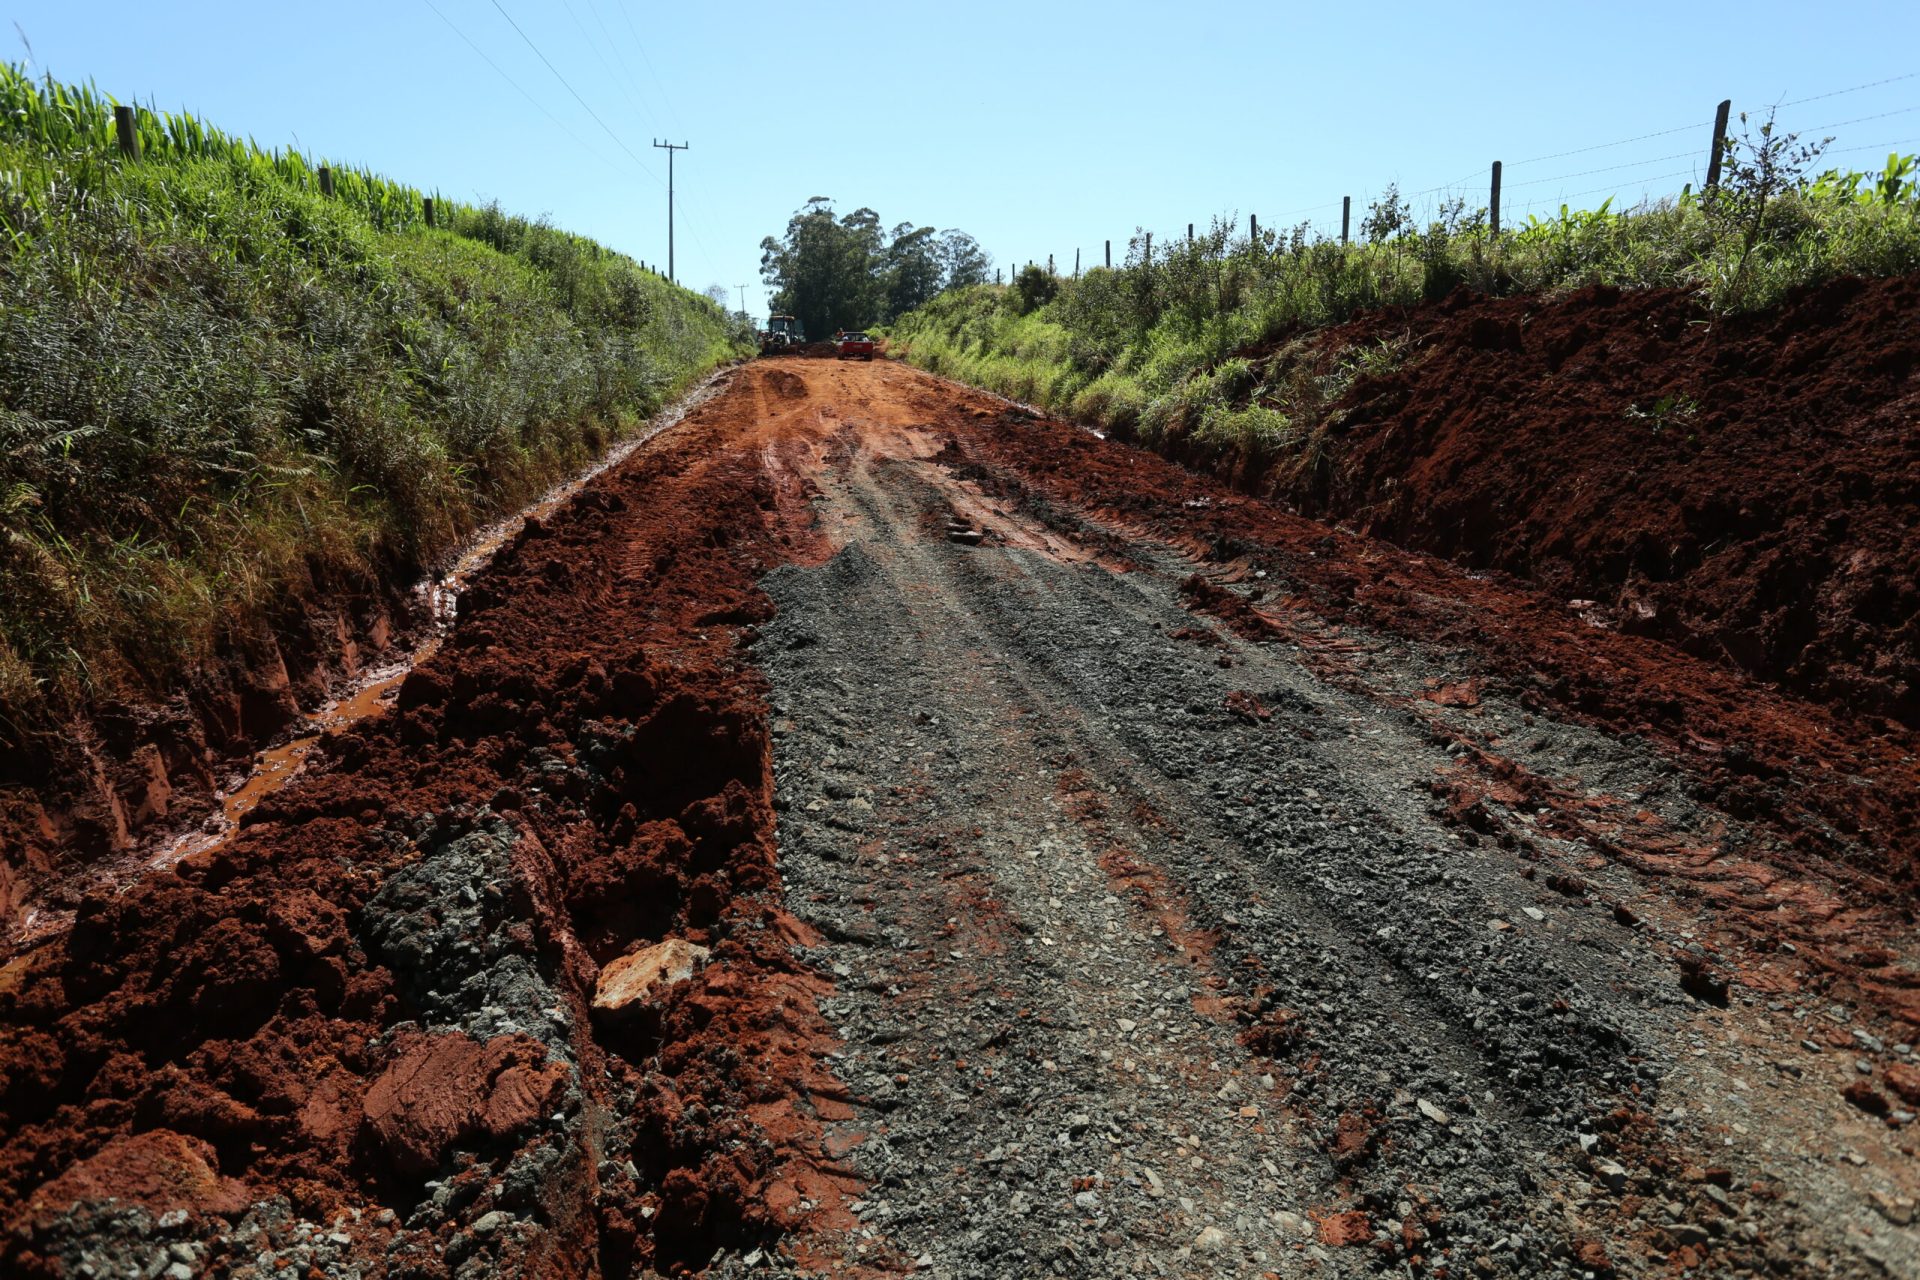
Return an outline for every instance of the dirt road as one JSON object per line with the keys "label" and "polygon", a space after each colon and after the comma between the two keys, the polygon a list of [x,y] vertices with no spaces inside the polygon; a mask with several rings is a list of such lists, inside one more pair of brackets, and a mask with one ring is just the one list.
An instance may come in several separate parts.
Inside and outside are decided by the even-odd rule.
{"label": "dirt road", "polygon": [[[178,1274],[922,1274],[936,1276],[1919,1274],[1911,1035],[1920,1015],[1910,915],[1886,868],[1911,854],[1915,743],[1855,726],[1656,644],[1590,625],[1562,602],[1300,520],[1152,457],[895,365],[780,358],[744,366],[717,397],[515,542],[463,598],[455,632],[381,716],[326,739],[299,780],[260,803],[235,838],[135,884],[89,894],[72,929],[0,969],[8,1265],[25,1273]],[[633,959],[671,938],[687,980],[646,986]]]}

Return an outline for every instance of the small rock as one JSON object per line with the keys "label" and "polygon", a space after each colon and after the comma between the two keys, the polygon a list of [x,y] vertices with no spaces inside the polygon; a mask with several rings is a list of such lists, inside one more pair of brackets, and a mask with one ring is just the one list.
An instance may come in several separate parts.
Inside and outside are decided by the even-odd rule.
{"label": "small rock", "polygon": [[602,969],[596,983],[593,1008],[607,1012],[616,1012],[646,1001],[655,990],[690,978],[709,959],[709,949],[678,938],[668,938],[662,942],[617,958]]}
{"label": "small rock", "polygon": [[1876,1191],[1869,1194],[1869,1199],[1876,1211],[1896,1226],[1906,1226],[1912,1223],[1916,1207],[1914,1199]]}
{"label": "small rock", "polygon": [[1417,1106],[1421,1113],[1432,1122],[1444,1127],[1450,1124],[1450,1118],[1447,1112],[1428,1100],[1423,1098],[1417,1100]]}
{"label": "small rock", "polygon": [[1223,1250],[1228,1242],[1226,1235],[1218,1227],[1210,1225],[1203,1229],[1195,1239],[1193,1245],[1194,1251],[1211,1253]]}
{"label": "small rock", "polygon": [[495,1210],[487,1213],[472,1224],[471,1230],[474,1235],[484,1237],[490,1236],[506,1225],[509,1219],[505,1213]]}
{"label": "small rock", "polygon": [[1531,919],[1537,922],[1545,921],[1547,915],[1543,910],[1529,906],[1523,908],[1524,913]]}

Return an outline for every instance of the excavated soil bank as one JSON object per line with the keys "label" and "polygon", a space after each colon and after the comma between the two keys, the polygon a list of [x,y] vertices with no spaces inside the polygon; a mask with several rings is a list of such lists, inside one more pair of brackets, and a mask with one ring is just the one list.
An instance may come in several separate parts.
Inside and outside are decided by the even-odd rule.
{"label": "excavated soil bank", "polygon": [[[232,643],[196,671],[188,684],[157,703],[109,700],[74,711],[57,732],[36,732],[17,742],[8,728],[0,768],[0,928],[11,928],[27,903],[45,889],[42,905],[63,910],[75,906],[74,875],[161,830],[188,828],[219,810],[218,792],[232,769],[342,688],[389,660],[408,634],[425,624],[427,611],[408,592],[374,582],[314,583],[304,597],[287,601],[267,632]],[[413,573],[397,569],[390,581],[402,581]]]}
{"label": "excavated soil bank", "polygon": [[[404,680],[393,711],[326,737],[304,776],[258,805],[234,839],[124,888],[88,891],[71,930],[0,969],[0,1196],[11,1231],[0,1244],[0,1271],[25,1276],[138,1266],[171,1243],[212,1271],[408,1274],[619,1275],[700,1265],[717,1246],[779,1232],[796,1202],[831,1206],[835,1175],[808,1145],[815,1052],[830,1043],[811,1008],[818,980],[787,957],[797,930],[773,900],[769,753],[760,678],[737,657],[737,638],[769,612],[753,581],[785,552],[775,486],[759,471],[751,404],[707,408],[546,520],[531,521],[466,596],[446,646]],[[671,934],[711,950],[704,969],[660,993],[642,1018],[592,1009],[600,967]]]}
{"label": "excavated soil bank", "polygon": [[[1169,452],[1232,477],[1236,485],[1410,547],[1521,576],[1611,628],[1646,635],[1850,712],[1920,724],[1920,354],[1920,277],[1840,281],[1801,291],[1764,313],[1715,319],[1690,292],[1590,287],[1562,297],[1489,299],[1460,292],[1437,304],[1374,314],[1309,340],[1308,362],[1321,372],[1384,342],[1401,346],[1396,368],[1356,379],[1335,404],[1314,465],[1217,455],[1190,440],[1175,441]],[[1250,353],[1263,371],[1271,351]]]}

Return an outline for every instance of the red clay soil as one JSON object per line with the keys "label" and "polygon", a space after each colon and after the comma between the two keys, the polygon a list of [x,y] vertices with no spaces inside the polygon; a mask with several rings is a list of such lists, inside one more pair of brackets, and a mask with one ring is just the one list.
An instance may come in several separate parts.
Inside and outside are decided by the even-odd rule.
{"label": "red clay soil", "polygon": [[[1740,851],[1737,870],[1721,853],[1676,847],[1636,805],[1606,827],[1619,854],[1645,871],[1674,875],[1757,937],[1798,943],[1850,977],[1885,1011],[1920,1026],[1920,983],[1855,933],[1872,914],[1882,929],[1909,919],[1920,884],[1920,734],[1897,724],[1864,722],[1758,683],[1723,664],[1689,656],[1662,642],[1594,625],[1560,599],[1501,575],[1480,574],[1293,515],[1274,502],[1222,490],[1218,483],[1145,450],[1098,439],[1076,427],[1003,408],[951,440],[942,459],[963,469],[987,491],[1047,513],[1074,510],[1106,529],[1115,556],[1141,533],[1157,536],[1228,577],[1267,576],[1253,592],[1230,591],[1197,574],[1184,587],[1191,606],[1250,636],[1287,640],[1337,678],[1346,624],[1438,645],[1457,654],[1474,685],[1430,691],[1444,703],[1496,689],[1528,706],[1643,739],[1681,766],[1694,794],[1754,827],[1761,846]],[[1846,903],[1801,898],[1796,875],[1846,885]],[[1595,804],[1581,796],[1561,798],[1596,820],[1582,835],[1604,840]],[[1552,786],[1516,775],[1517,785],[1544,803]]]}
{"label": "red clay soil", "polygon": [[386,581],[309,581],[258,635],[229,637],[214,657],[197,668],[183,687],[152,698],[104,697],[61,713],[58,726],[24,732],[0,707],[0,920],[11,921],[29,898],[56,909],[72,907],[77,899],[76,872],[130,847],[155,830],[187,826],[219,808],[215,797],[224,763],[245,760],[341,685],[391,657],[391,650],[406,632],[419,624],[418,603],[397,585],[418,575],[415,567],[394,564]]}
{"label": "red clay soil", "polygon": [[1437,304],[1379,313],[1329,332],[1315,346],[1323,364],[1386,339],[1407,342],[1405,357],[1393,372],[1359,379],[1335,406],[1324,465],[1307,474],[1286,462],[1249,475],[1245,459],[1217,460],[1243,487],[1400,544],[1525,577],[1553,597],[1594,601],[1588,612],[1618,629],[1646,635],[1847,711],[1920,727],[1920,308],[1920,277],[1843,280],[1803,291],[1761,314],[1714,319],[1689,292],[1591,287],[1564,297],[1491,299],[1460,292]]}
{"label": "red clay soil", "polygon": [[[294,1214],[350,1236],[338,1259],[374,1274],[445,1275],[473,1256],[490,1257],[490,1273],[562,1277],[698,1267],[719,1243],[772,1238],[813,1201],[831,1224],[846,1180],[821,1153],[817,1120],[837,1091],[815,1062],[830,1040],[813,1005],[817,980],[791,957],[800,928],[778,908],[764,683],[736,647],[771,610],[754,581],[795,543],[781,494],[760,468],[753,416],[738,398],[710,406],[509,545],[466,598],[448,645],[404,681],[395,711],[331,736],[306,775],[259,806],[232,841],[116,891],[89,891],[71,931],[0,968],[0,1273],[60,1274],[76,1243],[112,1235],[92,1211],[109,1196],[176,1217],[138,1226],[211,1242],[215,1272],[258,1254],[210,1218],[283,1196]],[[614,1021],[591,1010],[599,966],[671,934],[712,949],[707,967],[639,1017]],[[508,1032],[491,1010],[448,995],[460,984],[512,1009],[517,981],[545,1004]],[[499,858],[496,875],[424,882],[461,849]],[[443,1182],[441,1211],[410,1219],[434,1177]]]}

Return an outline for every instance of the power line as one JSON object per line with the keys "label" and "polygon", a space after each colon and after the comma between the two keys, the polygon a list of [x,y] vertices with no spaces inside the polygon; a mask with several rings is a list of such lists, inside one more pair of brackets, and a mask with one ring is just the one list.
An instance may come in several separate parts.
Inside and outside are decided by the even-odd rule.
{"label": "power line", "polygon": [[491,0],[492,5],[509,23],[520,37],[602,129],[634,162],[638,167],[659,185],[660,179],[606,124],[565,78],[497,0]]}
{"label": "power line", "polygon": [[593,0],[586,0],[587,6],[606,39],[608,46],[612,51],[624,77],[625,83],[632,91],[626,95],[638,114],[646,114],[652,123],[659,124],[653,117],[652,108],[644,106],[645,96],[640,87],[612,32],[602,18]]}
{"label": "power line", "polygon": [[646,50],[646,45],[640,38],[624,3],[620,5],[622,15],[632,36],[635,48],[649,74],[660,91],[666,115],[670,117],[669,122],[681,132],[685,133],[673,104],[672,94],[668,92],[664,82],[654,67]]}
{"label": "power line", "polygon": [[633,109],[636,115],[640,114],[638,106],[614,73],[603,52],[599,43],[595,41],[579,18],[571,0],[562,0],[562,4],[584,42],[590,47],[597,62],[621,95],[626,97],[628,106]]}
{"label": "power line", "polygon": [[561,120],[536,99],[473,41],[443,12],[430,0],[421,0],[424,4],[485,62],[514,88],[532,105],[556,125],[559,129],[603,166],[607,165],[605,158],[580,138]]}
{"label": "power line", "polygon": [[669,267],[668,278],[671,283],[676,283],[674,247],[674,206],[673,169],[674,155],[676,151],[690,149],[688,144],[673,144],[656,140],[652,143],[655,148],[667,150],[669,159],[669,177],[668,181]]}

